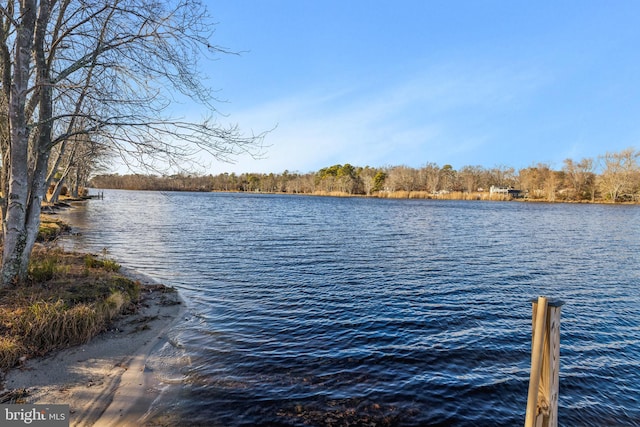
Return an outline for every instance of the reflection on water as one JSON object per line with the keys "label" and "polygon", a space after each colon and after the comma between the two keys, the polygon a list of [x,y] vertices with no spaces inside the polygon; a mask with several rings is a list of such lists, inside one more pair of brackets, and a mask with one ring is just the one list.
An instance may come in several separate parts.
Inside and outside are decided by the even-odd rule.
{"label": "reflection on water", "polygon": [[528,384],[531,297],[542,295],[563,299],[559,419],[562,426],[640,425],[640,298],[638,294],[640,249],[640,208],[635,206],[563,205],[513,203],[320,198],[287,196],[106,191],[104,200],[92,200],[83,208],[65,213],[82,234],[72,241],[77,248],[99,252],[104,247],[123,264],[180,289],[189,306],[189,314],[173,332],[173,344],[156,355],[157,372],[173,385],[155,407],[155,421],[186,425],[229,426],[252,425],[428,425],[435,426],[522,425]]}

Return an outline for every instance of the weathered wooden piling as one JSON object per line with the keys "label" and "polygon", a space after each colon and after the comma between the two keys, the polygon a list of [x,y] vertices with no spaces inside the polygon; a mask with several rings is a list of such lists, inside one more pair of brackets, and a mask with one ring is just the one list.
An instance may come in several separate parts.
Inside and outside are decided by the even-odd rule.
{"label": "weathered wooden piling", "polygon": [[562,301],[550,300],[542,296],[533,301],[532,326],[532,341],[531,368],[525,422],[525,427],[557,427],[558,419],[557,415],[559,386],[559,378],[560,328],[560,320]]}

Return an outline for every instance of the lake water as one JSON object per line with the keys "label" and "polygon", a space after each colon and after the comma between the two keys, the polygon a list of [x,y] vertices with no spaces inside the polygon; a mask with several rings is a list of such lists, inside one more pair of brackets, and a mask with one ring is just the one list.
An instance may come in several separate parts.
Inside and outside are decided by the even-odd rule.
{"label": "lake water", "polygon": [[364,199],[272,195],[104,191],[104,200],[90,200],[85,206],[64,214],[82,234],[72,239],[78,249],[99,252],[106,248],[110,256],[160,282],[177,287],[188,305],[187,313],[172,332],[171,344],[161,348],[150,366],[170,386],[155,405],[155,424],[233,426],[281,425],[286,426],[516,426],[524,423],[530,363],[531,299],[543,295],[565,301],[562,311],[559,418],[561,426],[640,426],[640,206],[544,204],[505,202]]}

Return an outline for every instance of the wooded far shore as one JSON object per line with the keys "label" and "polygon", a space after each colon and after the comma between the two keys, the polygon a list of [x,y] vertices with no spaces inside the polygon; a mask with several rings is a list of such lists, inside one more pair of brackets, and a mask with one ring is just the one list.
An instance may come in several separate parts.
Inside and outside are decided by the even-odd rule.
{"label": "wooded far shore", "polygon": [[440,166],[434,163],[429,163],[419,169],[406,166],[374,167],[359,167],[348,164],[338,164],[308,173],[290,172],[262,174],[256,173],[206,175],[178,174],[168,175],[130,174],[126,175],[108,174],[93,176],[88,186],[99,189],[153,190],[159,191],[244,192],[341,196],[364,196],[386,198],[426,198],[472,200],[505,200],[518,199],[534,201],[563,202],[640,203],[640,152],[630,148],[618,153],[607,153],[595,160],[587,158],[577,162],[566,158],[561,170],[554,170],[547,164],[540,163],[517,171],[511,167],[502,166],[490,168],[479,166],[465,166],[456,171],[451,165]]}

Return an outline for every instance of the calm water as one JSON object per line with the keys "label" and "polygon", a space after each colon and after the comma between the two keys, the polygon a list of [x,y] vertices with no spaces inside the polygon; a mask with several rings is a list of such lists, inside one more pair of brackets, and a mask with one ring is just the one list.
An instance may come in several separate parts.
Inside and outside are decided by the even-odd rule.
{"label": "calm water", "polygon": [[188,313],[172,333],[172,343],[159,350],[152,367],[171,386],[156,404],[156,421],[184,425],[230,426],[283,425],[516,426],[524,423],[530,359],[531,298],[541,295],[563,299],[559,417],[561,426],[640,426],[640,206],[623,206],[323,198],[288,196],[105,191],[105,197],[66,214],[83,234],[74,239],[78,248],[99,252],[105,247],[111,256],[161,282],[178,287],[188,306]]}

